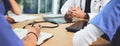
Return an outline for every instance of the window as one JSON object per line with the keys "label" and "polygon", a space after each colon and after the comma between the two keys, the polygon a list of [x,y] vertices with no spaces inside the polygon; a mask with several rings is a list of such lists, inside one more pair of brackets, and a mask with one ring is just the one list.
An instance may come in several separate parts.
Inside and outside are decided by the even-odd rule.
{"label": "window", "polygon": [[32,14],[42,13],[51,14],[59,14],[60,12],[60,10],[62,6],[66,0],[20,0],[22,1],[18,1],[23,11],[23,13]]}
{"label": "window", "polygon": [[39,5],[38,9],[39,7],[39,13],[52,13],[52,4],[53,0],[40,0],[39,3],[38,7]]}
{"label": "window", "polygon": [[38,0],[23,0],[23,13],[27,13],[36,14],[38,9]]}

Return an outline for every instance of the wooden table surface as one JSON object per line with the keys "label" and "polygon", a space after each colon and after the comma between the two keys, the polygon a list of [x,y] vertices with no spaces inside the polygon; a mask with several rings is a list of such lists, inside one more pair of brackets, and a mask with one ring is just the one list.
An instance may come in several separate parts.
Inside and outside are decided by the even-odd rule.
{"label": "wooden table surface", "polygon": [[[69,23],[65,24],[60,24],[60,26],[56,28],[42,28],[41,30],[42,32],[46,32],[54,34],[54,36],[48,40],[46,41],[42,44],[39,46],[72,46],[72,38],[74,33],[70,32],[68,32],[65,28],[71,25],[73,23]],[[12,24],[12,27],[15,28],[21,28],[28,23],[36,20],[37,21],[43,21],[42,16],[39,14],[33,14],[34,16],[38,16],[40,17],[32,20],[29,20],[18,23]],[[92,42],[94,43],[90,46],[109,46],[109,43],[111,42],[104,40],[106,39],[101,38],[97,38],[99,39],[95,42]],[[53,24],[47,23],[41,23],[41,25],[51,25]]]}

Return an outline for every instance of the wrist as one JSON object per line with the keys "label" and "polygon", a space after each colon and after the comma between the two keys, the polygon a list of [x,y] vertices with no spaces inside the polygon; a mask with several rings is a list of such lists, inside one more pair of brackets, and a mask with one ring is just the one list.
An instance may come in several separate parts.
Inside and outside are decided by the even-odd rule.
{"label": "wrist", "polygon": [[33,32],[30,32],[26,35],[34,35],[35,36],[37,41],[38,41],[38,35],[37,34]]}
{"label": "wrist", "polygon": [[88,13],[86,13],[84,18],[89,20],[89,16]]}

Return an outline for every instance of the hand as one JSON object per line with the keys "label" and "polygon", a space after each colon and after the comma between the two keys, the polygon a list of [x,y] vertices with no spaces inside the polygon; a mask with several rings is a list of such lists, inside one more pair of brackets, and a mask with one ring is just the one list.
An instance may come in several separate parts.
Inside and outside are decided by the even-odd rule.
{"label": "hand", "polygon": [[72,14],[71,9],[69,9],[64,18],[67,23],[73,22],[72,21]]}
{"label": "hand", "polygon": [[12,24],[15,23],[14,19],[8,16],[6,16],[7,21]]}
{"label": "hand", "polygon": [[38,24],[36,24],[32,27],[27,29],[29,33],[30,32],[33,32],[37,34],[38,37],[40,33],[40,28]]}
{"label": "hand", "polygon": [[33,26],[39,36],[40,33],[40,28],[38,24],[36,24]]}
{"label": "hand", "polygon": [[82,11],[80,7],[72,7],[72,17],[75,18],[84,18],[86,14],[84,11]]}
{"label": "hand", "polygon": [[[25,46],[36,46],[37,41],[36,37],[37,38],[34,34],[30,33],[32,34],[28,34],[23,40],[22,38],[24,45]],[[40,30],[39,25],[37,24],[36,24],[32,27],[27,29],[28,32],[34,32],[39,38]]]}

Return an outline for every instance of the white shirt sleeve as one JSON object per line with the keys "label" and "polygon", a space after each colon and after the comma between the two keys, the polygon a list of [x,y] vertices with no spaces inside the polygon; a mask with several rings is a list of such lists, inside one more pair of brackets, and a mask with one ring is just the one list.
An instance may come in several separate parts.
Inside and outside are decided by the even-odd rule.
{"label": "white shirt sleeve", "polygon": [[[67,0],[63,6],[62,5],[61,12],[64,16],[68,10],[73,6],[81,7],[83,10],[84,12],[85,6],[85,0]],[[82,6],[80,6],[81,3]],[[80,1],[81,1],[81,2],[80,3]]]}
{"label": "white shirt sleeve", "polygon": [[89,22],[88,23],[99,13],[88,13],[89,17]]}
{"label": "white shirt sleeve", "polygon": [[68,10],[72,7],[73,3],[74,0],[67,0],[63,6],[62,5],[61,12],[64,16]]}

